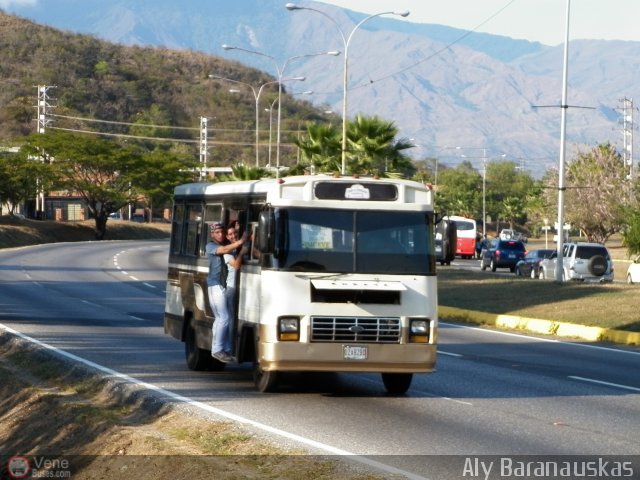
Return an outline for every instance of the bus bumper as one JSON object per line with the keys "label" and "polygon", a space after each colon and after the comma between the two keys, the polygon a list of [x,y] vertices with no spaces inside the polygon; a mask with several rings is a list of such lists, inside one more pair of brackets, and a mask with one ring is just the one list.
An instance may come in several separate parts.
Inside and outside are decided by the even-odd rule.
{"label": "bus bumper", "polygon": [[[434,371],[436,359],[436,344],[371,344],[278,342],[260,344],[260,356],[259,360],[261,369],[265,371],[311,371],[334,372],[376,372],[405,373],[428,373]],[[358,352],[360,358],[353,359],[349,353],[353,351],[354,346]]]}

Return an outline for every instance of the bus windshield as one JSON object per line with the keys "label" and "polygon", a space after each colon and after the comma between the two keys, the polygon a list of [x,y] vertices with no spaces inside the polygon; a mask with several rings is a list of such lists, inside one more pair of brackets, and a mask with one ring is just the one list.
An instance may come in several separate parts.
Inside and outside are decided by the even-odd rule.
{"label": "bus windshield", "polygon": [[277,244],[281,246],[274,265],[277,269],[322,272],[435,275],[435,264],[431,215],[423,212],[373,211],[349,211],[318,209],[289,208],[276,211],[278,237]]}

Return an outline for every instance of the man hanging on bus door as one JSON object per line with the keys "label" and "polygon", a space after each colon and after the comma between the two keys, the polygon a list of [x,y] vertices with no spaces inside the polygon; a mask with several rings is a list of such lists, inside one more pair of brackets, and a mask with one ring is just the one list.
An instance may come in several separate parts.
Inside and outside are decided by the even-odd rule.
{"label": "man hanging on bus door", "polygon": [[233,243],[226,243],[226,229],[224,224],[217,222],[210,226],[210,241],[206,246],[206,253],[209,263],[209,271],[207,279],[207,286],[210,305],[214,316],[212,331],[213,338],[211,351],[213,358],[224,363],[228,363],[233,360],[230,351],[225,351],[229,343],[229,331],[230,315],[227,305],[226,293],[227,281],[227,268],[222,255],[232,252],[243,245],[246,239],[246,234],[240,239]]}
{"label": "man hanging on bus door", "polygon": [[[236,288],[238,277],[237,273],[240,271],[244,255],[248,253],[248,246],[245,242],[242,247],[231,252],[223,255],[224,260],[228,269],[226,281],[226,291],[227,307],[229,315],[229,331],[227,336],[227,340],[224,346],[224,352],[233,353],[233,343],[235,332],[235,322]],[[236,222],[227,227],[226,239],[229,244],[235,244],[238,240],[238,226]]]}

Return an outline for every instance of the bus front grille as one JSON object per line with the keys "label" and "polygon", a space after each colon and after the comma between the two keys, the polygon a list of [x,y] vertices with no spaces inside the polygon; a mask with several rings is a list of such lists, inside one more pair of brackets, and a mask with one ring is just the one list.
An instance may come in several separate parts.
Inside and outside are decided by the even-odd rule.
{"label": "bus front grille", "polygon": [[347,317],[315,316],[311,318],[311,341],[316,342],[355,342],[378,343],[399,343],[401,334],[400,319],[396,317]]}

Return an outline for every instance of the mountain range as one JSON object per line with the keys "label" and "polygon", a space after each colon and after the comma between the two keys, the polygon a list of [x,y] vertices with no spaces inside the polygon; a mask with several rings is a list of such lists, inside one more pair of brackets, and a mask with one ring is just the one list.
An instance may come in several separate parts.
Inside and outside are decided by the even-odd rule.
{"label": "mountain range", "polygon": [[[557,166],[560,145],[563,45],[552,46],[501,36],[465,31],[441,25],[415,23],[389,15],[369,19],[354,31],[354,27],[368,15],[313,1],[303,0],[297,4],[323,13],[308,10],[288,11],[283,1],[267,0],[212,1],[176,0],[43,0],[25,3],[9,3],[3,11],[67,31],[90,34],[115,43],[193,50],[230,59],[263,70],[275,78],[307,77],[304,83],[287,85],[289,91],[313,90],[312,102],[334,112],[337,123],[341,122],[343,93],[342,76],[346,39],[352,32],[348,46],[348,115],[360,112],[394,121],[403,136],[415,142],[414,158],[438,157],[444,165],[453,165],[467,159],[480,168],[483,159],[506,158],[518,162],[534,176],[541,176],[546,169]],[[568,103],[566,132],[568,159],[577,150],[608,142],[622,149],[622,99],[633,99],[640,86],[640,42],[592,40],[572,40],[569,45]],[[340,51],[342,56],[315,55],[334,50]],[[223,43],[237,48],[224,50]],[[627,128],[634,120],[627,118]]]}

